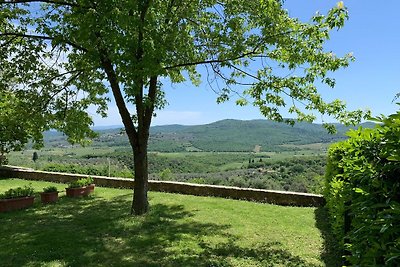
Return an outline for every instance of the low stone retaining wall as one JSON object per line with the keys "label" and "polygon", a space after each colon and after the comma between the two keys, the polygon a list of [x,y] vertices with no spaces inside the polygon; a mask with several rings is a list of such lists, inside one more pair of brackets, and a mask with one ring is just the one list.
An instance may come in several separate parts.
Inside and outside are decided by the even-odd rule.
{"label": "low stone retaining wall", "polygon": [[[209,196],[220,197],[270,203],[280,205],[303,206],[322,206],[325,202],[323,196],[319,195],[303,193],[280,191],[254,189],[231,187],[195,184],[177,182],[157,181],[149,180],[149,190],[153,191],[184,194],[200,196]],[[50,172],[38,171],[16,167],[0,167],[0,178],[17,178],[29,180],[48,181],[52,182],[67,183],[78,178],[87,177],[90,175],[73,174]],[[134,184],[134,179],[122,178],[114,178],[99,176],[89,176],[94,179],[95,185],[100,186],[118,188],[133,188]]]}

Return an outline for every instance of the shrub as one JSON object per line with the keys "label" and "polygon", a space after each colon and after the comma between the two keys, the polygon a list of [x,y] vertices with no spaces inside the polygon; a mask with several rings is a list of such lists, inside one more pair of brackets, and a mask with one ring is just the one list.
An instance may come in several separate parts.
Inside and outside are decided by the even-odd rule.
{"label": "shrub", "polygon": [[256,178],[252,180],[251,179],[249,186],[249,187],[259,189],[264,189],[268,187],[265,184],[265,180],[261,178]]}
{"label": "shrub", "polygon": [[188,181],[189,183],[202,184],[206,184],[206,180],[203,178],[193,178]]}
{"label": "shrub", "polygon": [[260,163],[260,161],[254,162],[254,158],[251,163],[248,164],[248,168],[250,169],[255,168],[261,168],[265,166],[265,163],[261,161]]}
{"label": "shrub", "polygon": [[249,183],[242,177],[230,177],[229,180],[229,185],[235,186],[236,187],[247,188],[249,187]]}
{"label": "shrub", "polygon": [[305,171],[305,170],[304,166],[300,164],[296,164],[296,165],[291,166],[289,169],[290,172],[295,173],[301,173]]}
{"label": "shrub", "polygon": [[[382,123],[373,129],[359,129],[348,132],[349,139],[333,146],[329,150],[326,178],[325,196],[332,221],[333,229],[341,244],[351,254],[346,258],[352,266],[400,266],[400,206],[400,112],[397,113],[380,119]],[[349,219],[345,221],[344,217],[346,213]]]}
{"label": "shrub", "polygon": [[168,168],[165,169],[159,173],[160,179],[163,181],[169,181],[173,180],[173,175],[172,171]]}
{"label": "shrub", "polygon": [[0,199],[11,199],[15,198],[28,197],[33,195],[34,193],[34,192],[33,188],[29,185],[29,186],[20,187],[16,188],[12,188],[8,190],[2,194],[0,194]]}

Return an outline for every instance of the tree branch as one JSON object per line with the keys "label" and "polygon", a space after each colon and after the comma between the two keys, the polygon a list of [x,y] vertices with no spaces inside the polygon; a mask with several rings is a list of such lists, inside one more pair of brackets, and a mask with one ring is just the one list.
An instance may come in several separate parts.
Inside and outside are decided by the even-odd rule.
{"label": "tree branch", "polygon": [[[11,36],[25,38],[31,39],[48,40],[53,41],[51,40],[55,40],[58,38],[49,36],[37,35],[28,34],[13,32],[6,32],[4,33],[0,33],[0,37],[5,36]],[[60,41],[65,44],[69,45],[79,50],[86,52],[88,51],[87,49],[79,45],[68,40],[62,39]]]}
{"label": "tree branch", "polygon": [[[53,76],[43,80],[45,81],[43,82],[52,82],[56,79],[67,75],[69,74],[73,74],[75,75],[71,76],[73,79],[68,79],[67,83],[67,87],[73,80],[74,79],[78,77],[86,70],[82,69],[76,69],[74,70],[73,70],[61,73],[58,74]],[[34,84],[39,84],[39,82],[32,82],[34,83],[30,83],[29,86],[36,85]],[[76,74],[73,73],[78,73]]]}
{"label": "tree branch", "polygon": [[26,3],[30,3],[37,2],[42,3],[55,4],[64,6],[77,7],[85,7],[80,5],[79,5],[76,3],[64,1],[52,0],[10,0],[6,1],[0,1],[0,5],[5,4],[13,4]]}
{"label": "tree branch", "polygon": [[128,138],[132,148],[137,147],[138,138],[137,133],[130,114],[126,106],[118,81],[117,76],[113,67],[112,63],[106,56],[105,51],[100,51],[100,59],[103,67],[105,71],[112,90],[112,92],[125,128]]}
{"label": "tree branch", "polygon": [[153,115],[155,104],[157,93],[157,76],[152,76],[151,78],[150,76],[149,91],[148,96],[149,102],[145,110],[145,120],[144,122],[146,127],[149,128],[151,123],[151,119]]}
{"label": "tree branch", "polygon": [[[135,87],[136,87],[134,92],[138,125],[139,141],[148,140],[149,131],[149,127],[146,123],[146,109],[144,101],[144,92],[145,78],[142,73],[142,69],[141,67],[137,70],[139,73],[135,80]],[[150,0],[143,1],[138,1],[138,10],[140,13],[140,19],[138,27],[138,35],[136,55],[136,59],[139,63],[143,60],[144,52],[143,44],[144,36],[144,26],[147,13],[150,6]]]}
{"label": "tree branch", "polygon": [[[76,70],[77,73],[71,76],[61,89],[60,89],[56,91],[50,96],[46,102],[43,102],[42,107],[45,108],[48,106],[51,100],[52,99],[58,94],[62,92],[62,91],[67,89],[70,84],[83,73],[83,70]],[[68,73],[65,73],[62,75],[66,74]],[[69,73],[74,73],[72,72],[71,72]],[[61,77],[61,75],[58,76]]]}
{"label": "tree branch", "polygon": [[224,59],[220,59],[208,60],[193,62],[182,63],[175,65],[164,67],[164,70],[167,70],[182,67],[191,66],[208,64],[217,63],[223,63],[247,57],[247,56],[254,55],[258,54],[258,53],[251,51],[252,52],[245,53],[236,57],[232,58]]}
{"label": "tree branch", "polygon": [[[294,31],[287,31],[268,36],[264,36],[259,42],[259,43],[254,46],[253,50],[250,51],[233,58],[223,59],[206,60],[202,61],[192,62],[182,63],[175,65],[164,67],[164,70],[167,70],[182,67],[200,65],[216,63],[224,63],[235,60],[243,58],[250,56],[257,57],[265,57],[265,55],[260,55],[260,54],[257,50],[259,49],[262,44],[266,43],[266,40],[277,37],[287,35],[293,32]],[[197,23],[189,19],[187,20],[195,23]]]}
{"label": "tree branch", "polygon": [[13,37],[9,39],[9,40],[4,43],[0,45],[0,48],[7,47],[15,40],[19,37],[16,36],[13,36]]}

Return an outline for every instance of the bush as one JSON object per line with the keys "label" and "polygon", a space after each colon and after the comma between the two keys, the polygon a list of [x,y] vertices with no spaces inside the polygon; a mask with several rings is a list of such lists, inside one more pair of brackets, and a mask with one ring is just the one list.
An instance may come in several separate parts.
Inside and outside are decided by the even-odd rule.
{"label": "bush", "polygon": [[203,178],[193,178],[188,181],[189,183],[202,184],[206,184],[206,180]]}
{"label": "bush", "polygon": [[229,184],[227,185],[231,185],[236,187],[247,188],[249,187],[249,183],[242,177],[230,177],[229,180]]}
{"label": "bush", "polygon": [[163,181],[169,181],[173,180],[174,176],[172,172],[169,168],[167,168],[165,169],[159,173],[160,179]]}
{"label": "bush", "polygon": [[[332,221],[333,228],[343,248],[349,251],[347,259],[350,264],[357,266],[400,266],[400,141],[400,112],[379,120],[383,123],[372,129],[359,129],[348,132],[349,139],[333,146],[329,150],[326,178],[325,196]],[[349,220],[343,220],[346,213]]]}
{"label": "bush", "polygon": [[250,180],[250,182],[249,187],[251,188],[260,189],[264,189],[266,188],[265,181],[264,179],[260,178],[256,178],[252,180]]}
{"label": "bush", "polygon": [[296,164],[296,165],[291,166],[289,169],[290,172],[293,173],[303,173],[305,170],[304,166],[300,164]]}

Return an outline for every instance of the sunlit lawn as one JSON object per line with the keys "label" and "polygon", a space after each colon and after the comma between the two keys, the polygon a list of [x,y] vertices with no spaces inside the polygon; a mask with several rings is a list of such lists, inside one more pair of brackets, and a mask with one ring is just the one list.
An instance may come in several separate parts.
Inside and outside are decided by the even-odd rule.
{"label": "sunlit lawn", "polygon": [[[151,211],[147,215],[140,217],[132,217],[129,213],[132,195],[130,190],[102,188],[96,188],[93,196],[79,199],[68,199],[62,192],[60,201],[56,204],[43,206],[37,197],[34,207],[25,210],[0,214],[0,266],[236,266],[337,266],[337,257],[328,249],[333,245],[326,235],[325,215],[323,209],[288,207],[284,207],[243,201],[150,192]],[[0,193],[10,188],[29,184],[29,181],[13,179],[0,181]],[[31,182],[38,193],[45,186],[52,184],[45,182]],[[61,191],[66,187],[62,184],[56,184]]]}

